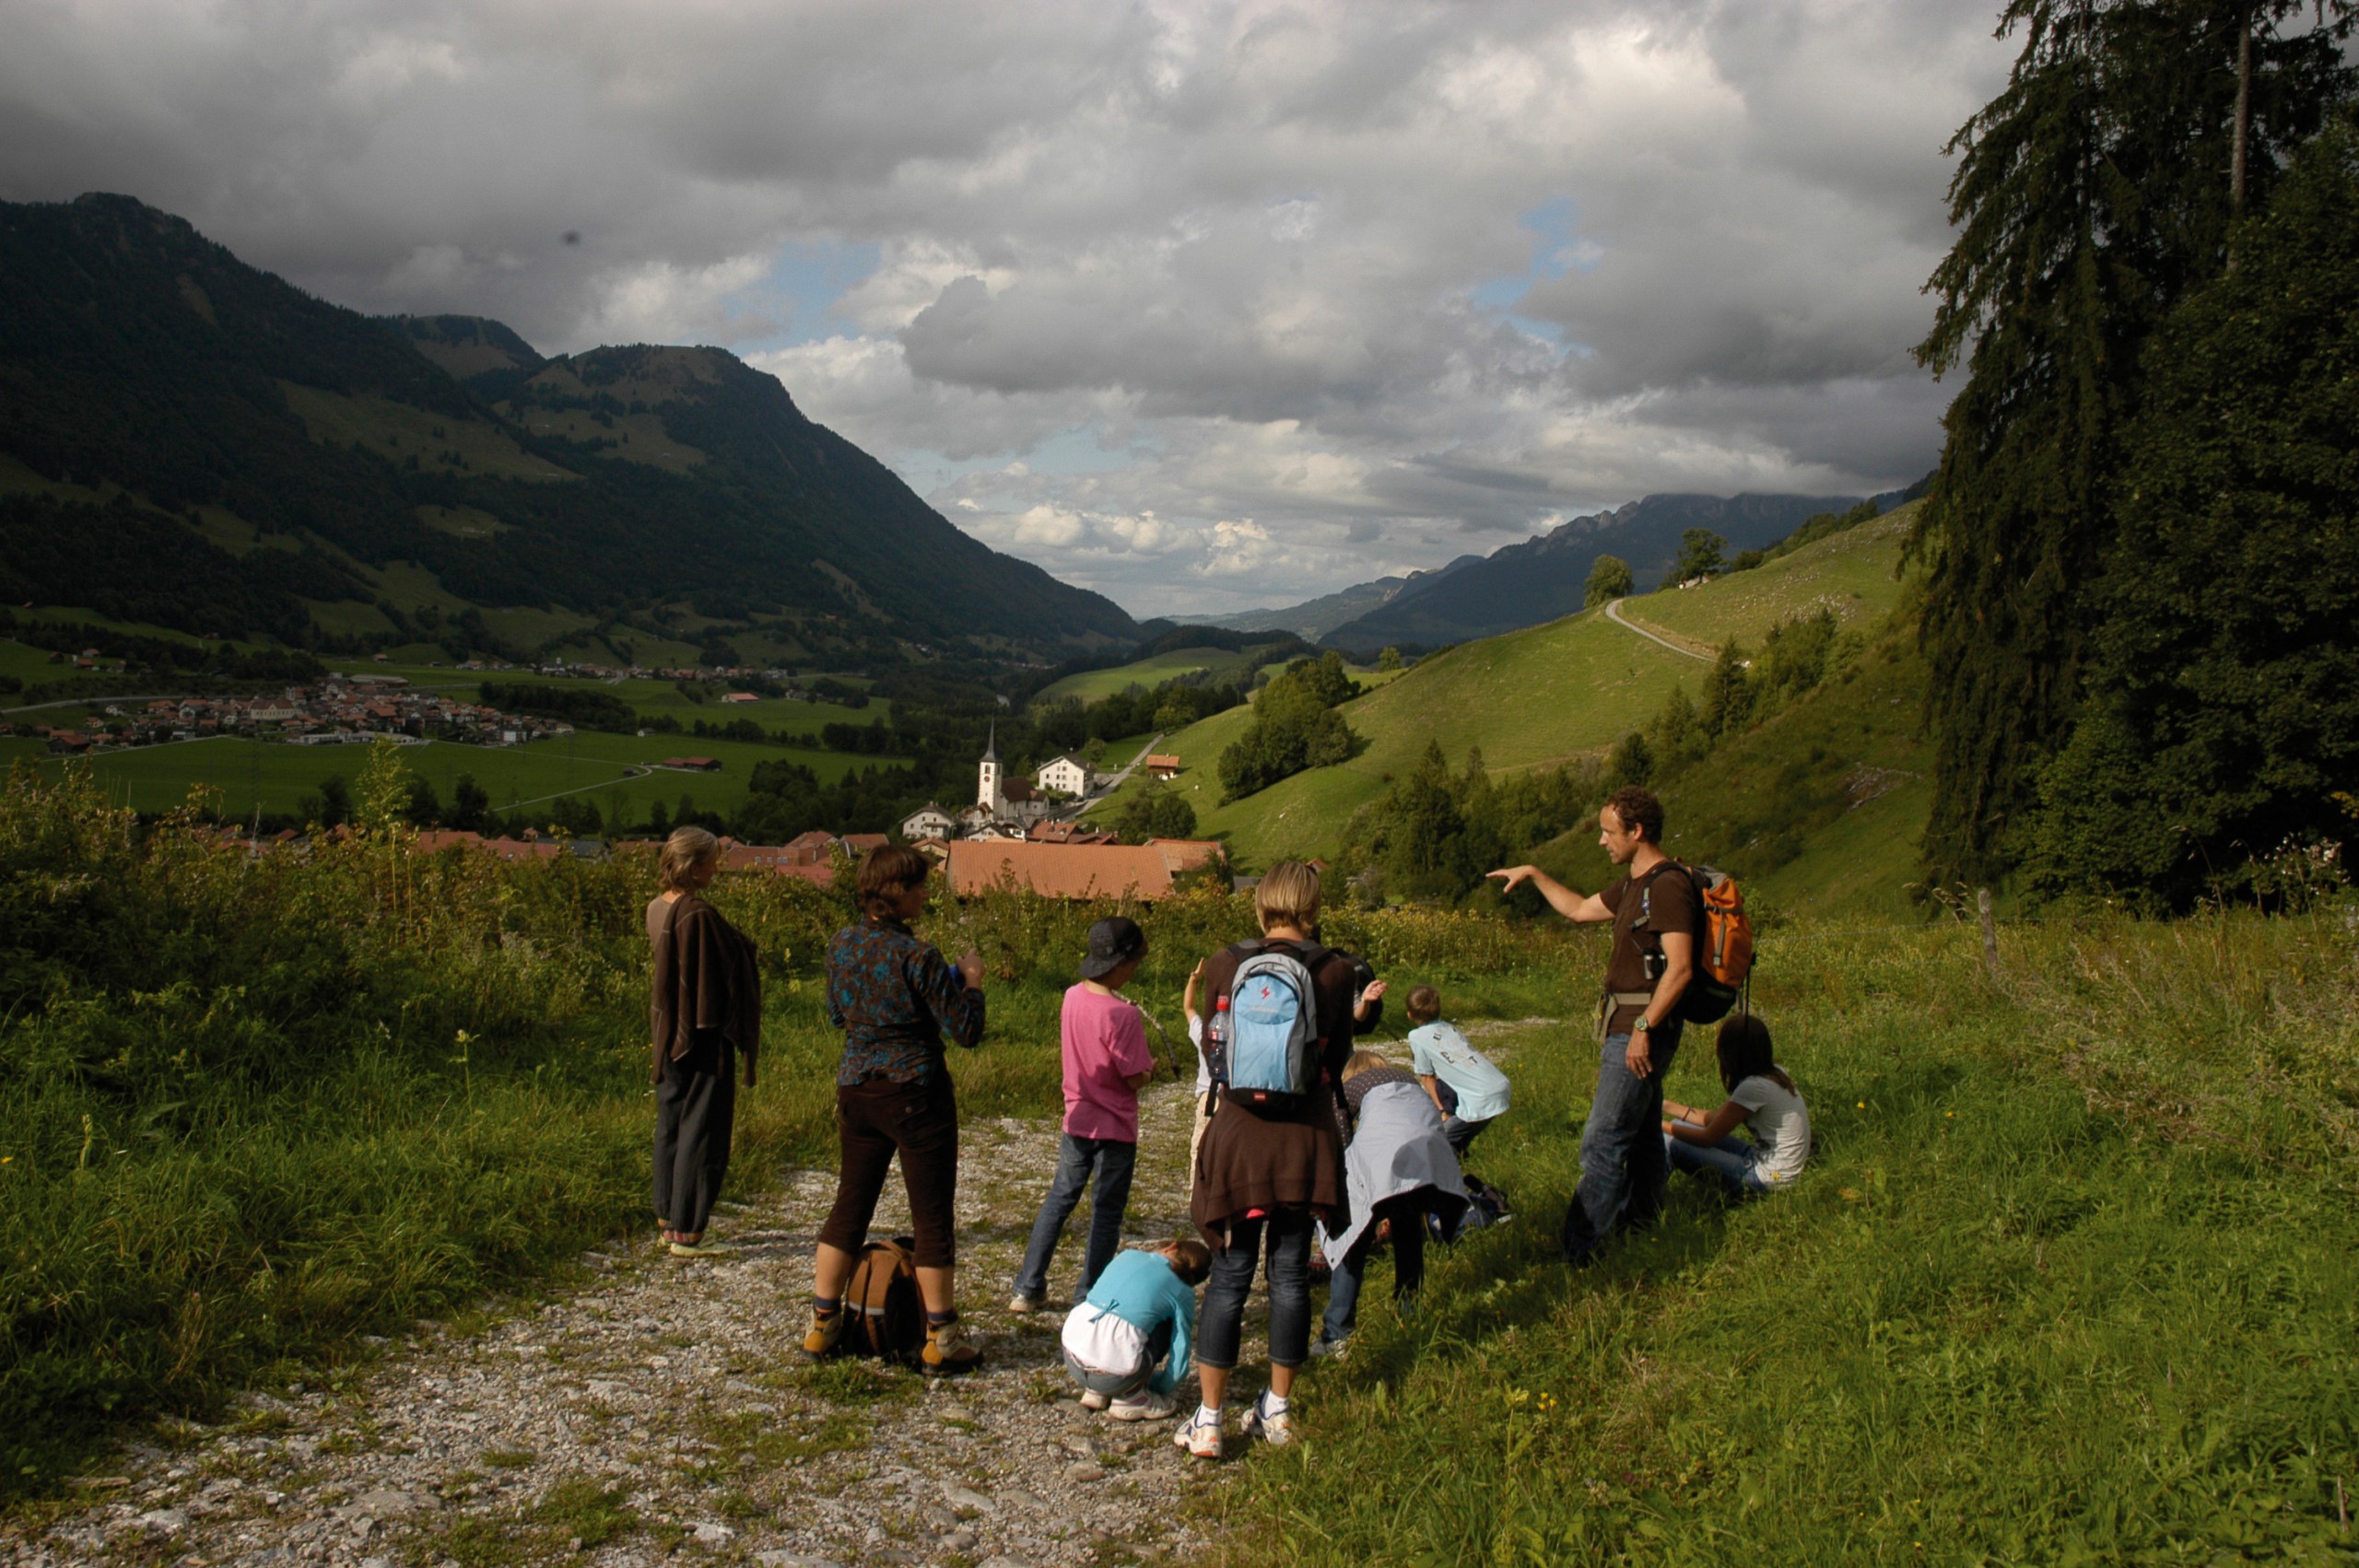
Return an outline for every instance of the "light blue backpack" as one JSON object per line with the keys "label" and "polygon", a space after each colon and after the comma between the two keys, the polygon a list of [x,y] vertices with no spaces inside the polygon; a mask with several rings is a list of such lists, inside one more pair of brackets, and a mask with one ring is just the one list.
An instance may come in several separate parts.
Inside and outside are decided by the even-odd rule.
{"label": "light blue backpack", "polygon": [[1311,946],[1300,956],[1282,946],[1266,946],[1240,962],[1228,991],[1226,1036],[1210,1054],[1214,1078],[1225,1095],[1255,1109],[1289,1110],[1309,1094],[1318,1081],[1320,1038],[1317,1033],[1316,999],[1310,969],[1328,956],[1327,950]]}

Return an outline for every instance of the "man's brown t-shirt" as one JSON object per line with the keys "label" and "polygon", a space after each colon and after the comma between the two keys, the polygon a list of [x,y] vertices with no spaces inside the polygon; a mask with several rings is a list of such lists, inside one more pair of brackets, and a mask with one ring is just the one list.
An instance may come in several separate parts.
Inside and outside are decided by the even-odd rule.
{"label": "man's brown t-shirt", "polygon": [[[1613,941],[1605,978],[1607,991],[1633,993],[1652,991],[1653,984],[1646,971],[1646,954],[1660,949],[1652,940],[1643,941],[1633,927],[1645,905],[1649,931],[1691,933],[1696,930],[1700,910],[1693,880],[1675,867],[1658,865],[1643,900],[1637,890],[1648,878],[1623,877],[1600,891],[1598,896],[1614,914]],[[1607,1034],[1626,1034],[1644,1011],[1643,1005],[1616,1006],[1608,1021]]]}

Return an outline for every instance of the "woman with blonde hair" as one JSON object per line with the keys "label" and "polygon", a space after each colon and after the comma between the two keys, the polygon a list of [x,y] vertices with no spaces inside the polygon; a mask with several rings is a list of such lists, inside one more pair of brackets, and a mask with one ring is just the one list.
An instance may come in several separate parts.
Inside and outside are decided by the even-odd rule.
{"label": "woman with blonde hair", "polygon": [[706,1239],[705,1232],[729,1162],[734,1120],[736,1058],[742,1054],[745,1087],[755,1086],[761,1020],[760,985],[754,943],[699,895],[720,870],[721,843],[704,828],[684,825],[672,833],[660,852],[658,895],[646,908],[646,926],[654,954],[651,1003],[651,1081],[656,1087],[657,1115],[653,1156],[653,1206],[673,1256],[708,1258],[728,1250]]}
{"label": "woman with blonde hair", "polygon": [[[1340,1228],[1346,1205],[1340,1075],[1353,1050],[1356,979],[1354,961],[1320,945],[1314,935],[1321,895],[1317,872],[1298,860],[1272,866],[1255,892],[1262,937],[1215,953],[1203,965],[1203,982],[1212,1000],[1205,1047],[1218,1092],[1215,1106],[1196,1153],[1190,1216],[1214,1254],[1196,1338],[1202,1403],[1174,1439],[1197,1457],[1218,1458],[1222,1453],[1221,1406],[1239,1353],[1244,1306],[1266,1248],[1269,1297],[1270,1387],[1245,1418],[1243,1432],[1279,1445],[1290,1440],[1289,1398],[1296,1373],[1309,1352],[1309,1275],[1314,1220]],[[1263,1036],[1293,1037],[1298,1033],[1310,1041],[1309,1080],[1296,1093],[1249,1089],[1237,1073]]]}

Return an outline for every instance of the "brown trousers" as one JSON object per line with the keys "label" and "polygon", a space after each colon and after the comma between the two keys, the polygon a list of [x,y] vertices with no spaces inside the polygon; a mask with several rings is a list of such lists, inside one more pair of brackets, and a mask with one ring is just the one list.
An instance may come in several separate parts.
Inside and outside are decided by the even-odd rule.
{"label": "brown trousers", "polygon": [[954,1210],[958,1158],[958,1127],[954,1088],[946,1071],[937,1064],[923,1082],[909,1084],[880,1079],[837,1088],[837,1107],[840,1151],[839,1186],[834,1203],[818,1238],[821,1243],[855,1254],[863,1244],[892,1162],[898,1153],[914,1231],[914,1263],[922,1269],[955,1265]]}

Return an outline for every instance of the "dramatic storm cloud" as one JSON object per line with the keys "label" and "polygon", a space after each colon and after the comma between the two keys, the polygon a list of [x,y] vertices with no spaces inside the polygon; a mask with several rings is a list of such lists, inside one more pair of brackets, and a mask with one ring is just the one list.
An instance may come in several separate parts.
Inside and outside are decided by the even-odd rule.
{"label": "dramatic storm cloud", "polygon": [[0,195],[22,201],[120,190],[182,214],[247,258],[357,309],[493,314],[552,353],[620,340],[721,342],[780,377],[804,409],[888,461],[963,528],[1146,614],[1273,603],[1498,544],[1566,517],[1660,490],[1855,492],[1906,483],[1931,465],[1946,394],[1908,360],[1930,314],[1919,289],[1944,246],[1942,141],[2004,76],[1987,8],[1953,0],[1654,0],[1588,4],[890,5],[505,0],[499,4],[0,0]]}

